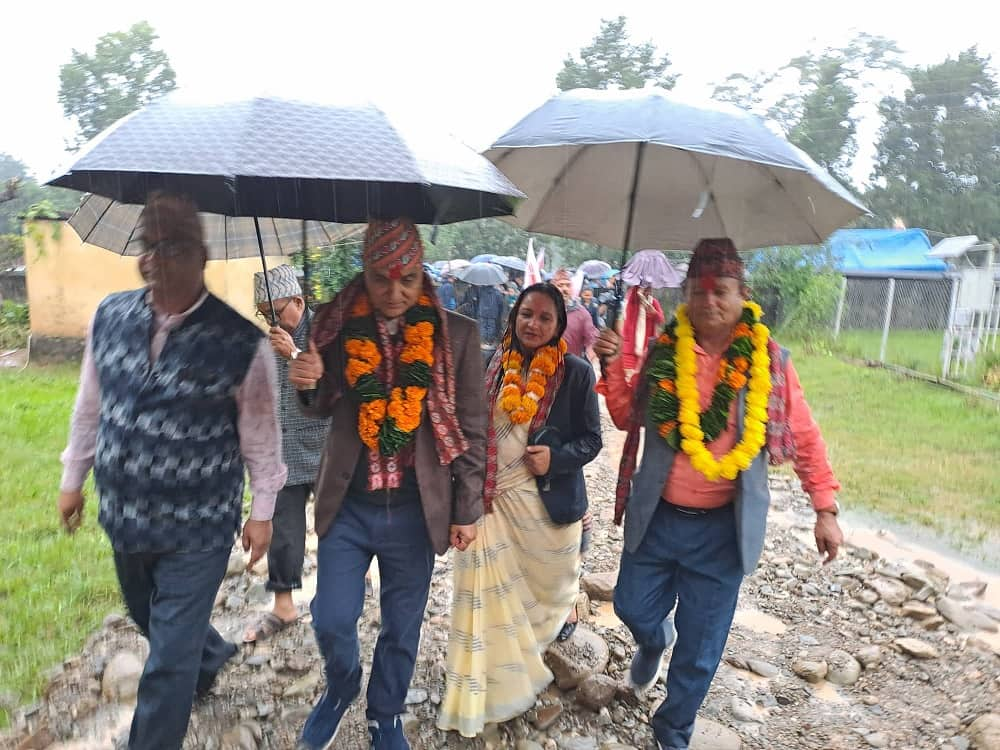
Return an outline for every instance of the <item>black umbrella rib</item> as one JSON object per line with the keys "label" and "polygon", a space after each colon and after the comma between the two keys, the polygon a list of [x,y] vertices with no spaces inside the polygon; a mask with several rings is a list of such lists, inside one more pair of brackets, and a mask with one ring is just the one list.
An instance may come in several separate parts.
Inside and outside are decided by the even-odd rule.
{"label": "black umbrella rib", "polygon": [[629,197],[623,248],[621,268],[624,268],[628,250],[631,242],[635,210],[636,199],[641,172],[642,159],[647,142],[641,140],[637,145],[631,188]]}
{"label": "black umbrella rib", "polygon": [[[709,202],[713,206],[717,215],[725,237],[732,239],[726,224],[721,208],[715,198],[714,191],[712,190],[713,180],[706,172],[698,157],[699,153],[685,149],[681,149],[690,156],[701,176],[705,186],[705,190],[708,194]],[[714,165],[718,162],[713,162],[713,175],[714,173]],[[716,159],[723,157],[712,157]]]}
{"label": "black umbrella rib", "polygon": [[[96,228],[114,203],[112,199],[107,199],[108,202],[104,209],[88,231],[85,237],[82,238],[82,242],[86,243]],[[125,247],[120,254],[124,256],[124,251],[127,247],[127,242]]]}
{"label": "black umbrella rib", "polygon": [[[754,164],[764,171],[766,175],[772,179],[778,186],[783,193],[791,200],[791,196],[788,190],[777,176],[768,169],[765,165],[754,162]],[[825,238],[818,232],[812,222],[809,220],[807,212],[802,212],[803,218],[817,240],[817,244],[823,244]]]}

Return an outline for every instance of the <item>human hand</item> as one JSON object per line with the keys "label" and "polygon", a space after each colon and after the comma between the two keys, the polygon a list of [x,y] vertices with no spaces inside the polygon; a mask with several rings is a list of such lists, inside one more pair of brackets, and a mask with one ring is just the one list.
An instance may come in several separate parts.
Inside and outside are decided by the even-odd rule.
{"label": "human hand", "polygon": [[62,524],[68,534],[73,534],[80,526],[82,522],[85,499],[82,490],[76,490],[74,491],[62,491],[60,492],[57,504]]}
{"label": "human hand", "polygon": [[248,520],[244,525],[242,537],[242,546],[245,551],[250,551],[250,557],[246,567],[247,572],[251,570],[267,551],[271,541],[273,528],[271,520],[263,521]]}
{"label": "human hand", "polygon": [[449,539],[451,546],[461,551],[465,551],[472,542],[476,539],[477,531],[475,524],[464,525],[456,524],[451,524],[449,530]]}
{"label": "human hand", "polygon": [[298,349],[290,333],[278,326],[272,326],[269,331],[269,339],[272,349],[278,354],[286,359],[291,359],[292,353]]}
{"label": "human hand", "polygon": [[840,547],[843,543],[844,537],[838,523],[836,514],[830,512],[818,511],[814,531],[817,548],[820,554],[825,556],[823,562],[824,566],[836,559]]}
{"label": "human hand", "polygon": [[614,331],[609,328],[603,328],[598,332],[598,336],[593,345],[593,351],[607,362],[617,359],[620,354],[621,337]]}
{"label": "human hand", "polygon": [[526,447],[524,457],[525,463],[529,471],[536,476],[544,476],[549,472],[551,461],[551,451],[549,446],[541,445],[535,445]]}
{"label": "human hand", "polygon": [[323,376],[325,370],[322,358],[317,349],[314,342],[310,340],[308,351],[301,352],[296,359],[291,361],[289,367],[289,381],[297,390],[310,390],[316,388],[318,382]]}

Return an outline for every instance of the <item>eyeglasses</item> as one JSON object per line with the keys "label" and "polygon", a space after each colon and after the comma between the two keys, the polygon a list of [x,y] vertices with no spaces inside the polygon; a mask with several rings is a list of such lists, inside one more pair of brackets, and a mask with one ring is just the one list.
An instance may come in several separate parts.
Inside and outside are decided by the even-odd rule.
{"label": "eyeglasses", "polygon": [[176,258],[184,254],[189,247],[189,244],[182,241],[170,239],[163,239],[156,242],[148,244],[142,239],[143,254],[154,254],[162,258]]}
{"label": "eyeglasses", "polygon": [[274,317],[272,320],[270,309],[263,311],[258,308],[255,312],[256,317],[267,322],[272,323],[279,319],[287,307],[291,304],[291,299],[279,308],[275,307],[274,310]]}

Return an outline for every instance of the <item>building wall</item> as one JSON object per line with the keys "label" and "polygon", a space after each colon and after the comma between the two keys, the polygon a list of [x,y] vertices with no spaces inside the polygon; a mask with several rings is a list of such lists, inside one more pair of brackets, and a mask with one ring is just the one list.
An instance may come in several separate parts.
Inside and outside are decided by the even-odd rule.
{"label": "building wall", "polygon": [[[112,292],[142,287],[136,257],[125,257],[83,242],[72,228],[64,222],[40,221],[33,230],[24,232],[27,288],[32,336],[33,340],[45,338],[79,340],[84,338],[90,321],[100,301]],[[209,290],[247,317],[254,320],[253,287],[253,274],[261,268],[259,257],[225,261],[209,261],[206,267],[206,284]],[[268,267],[288,262],[286,258],[268,257]]]}

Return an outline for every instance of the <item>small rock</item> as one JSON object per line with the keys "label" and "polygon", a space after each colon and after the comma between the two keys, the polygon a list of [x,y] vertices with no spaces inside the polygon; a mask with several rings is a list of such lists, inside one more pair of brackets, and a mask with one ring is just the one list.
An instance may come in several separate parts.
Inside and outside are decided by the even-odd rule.
{"label": "small rock", "polygon": [[581,589],[594,601],[603,601],[608,602],[613,601],[614,590],[617,579],[617,572],[603,572],[601,573],[593,573],[583,576],[581,580]]}
{"label": "small rock", "polygon": [[916,658],[927,659],[938,658],[940,655],[937,649],[933,646],[919,639],[906,637],[908,638],[897,638],[894,643],[905,653]]}
{"label": "small rock", "polygon": [[855,655],[856,660],[866,669],[870,669],[876,666],[880,663],[882,656],[882,648],[876,645],[861,648]]}
{"label": "small rock", "polygon": [[602,674],[597,674],[589,677],[580,684],[576,691],[576,701],[592,711],[597,712],[611,703],[615,696],[616,690],[616,681],[612,677]]}
{"label": "small rock", "polygon": [[103,628],[108,630],[116,628],[126,623],[126,618],[122,615],[118,613],[110,613],[103,619]]}
{"label": "small rock", "polygon": [[870,589],[860,589],[855,594],[855,598],[859,601],[865,604],[871,605],[878,601],[879,597],[878,593]]}
{"label": "small rock", "polygon": [[749,703],[739,698],[734,697],[731,702],[731,709],[734,717],[737,721],[751,723],[762,723],[763,720]]}
{"label": "small rock", "polygon": [[901,609],[901,614],[912,619],[923,620],[934,616],[937,612],[935,608],[927,604],[917,601],[912,600],[904,603]]}
{"label": "small rock", "polygon": [[256,707],[258,717],[264,718],[270,715],[274,712],[274,705],[269,703],[259,702]]}
{"label": "small rock", "polygon": [[806,681],[814,684],[820,682],[826,677],[828,670],[828,666],[826,662],[821,660],[817,661],[801,659],[796,659],[792,664],[792,669],[795,674]]}
{"label": "small rock", "polygon": [[491,723],[485,725],[481,736],[486,746],[486,747],[499,748],[503,740],[498,725],[495,723]]}
{"label": "small rock", "polygon": [[820,642],[816,638],[810,635],[800,634],[798,637],[800,643],[807,646],[818,646]]}
{"label": "small rock", "polygon": [[283,696],[287,698],[304,697],[311,696],[319,685],[321,677],[319,671],[313,671],[299,678],[289,685],[283,692]]}
{"label": "small rock", "polygon": [[812,577],[816,569],[810,566],[803,565],[798,563],[793,565],[792,572],[795,577],[801,580],[806,580]]}
{"label": "small rock", "polygon": [[578,737],[566,737],[560,738],[557,742],[557,747],[561,750],[598,750],[598,740],[594,737],[588,736]]}
{"label": "small rock", "polygon": [[543,707],[537,710],[533,723],[536,728],[541,731],[546,731],[558,720],[563,711],[562,703],[554,703]]}
{"label": "small rock", "polygon": [[237,576],[244,572],[246,565],[246,560],[242,551],[238,549],[234,549],[229,558],[227,565],[226,578]]}
{"label": "small rock", "polygon": [[742,742],[739,736],[731,730],[714,721],[698,717],[695,723],[695,728],[689,746],[689,750],[741,750]]}
{"label": "small rock", "polygon": [[518,741],[515,746],[515,750],[543,750],[542,745],[532,740],[523,739]]}
{"label": "small rock", "polygon": [[428,701],[429,695],[426,690],[418,688],[413,688],[408,691],[406,696],[405,703],[407,705],[418,705]]}
{"label": "small rock", "polygon": [[877,748],[884,748],[889,747],[889,740],[887,736],[880,732],[875,732],[865,736],[865,740],[870,747]]}
{"label": "small rock", "polygon": [[968,735],[973,749],[977,750],[1000,750],[1000,714],[988,713],[980,716],[968,727]]}
{"label": "small rock", "polygon": [[226,598],[225,605],[226,608],[232,610],[236,610],[242,607],[243,603],[243,598],[236,594],[231,594]]}
{"label": "small rock", "polygon": [[889,604],[895,606],[901,605],[910,598],[911,592],[908,586],[899,580],[876,575],[866,580],[865,583],[868,587],[877,592],[882,599]]}
{"label": "small rock", "polygon": [[105,668],[102,678],[102,694],[108,702],[129,702],[136,698],[139,682],[143,669],[143,665],[138,656],[130,651],[118,651]]}
{"label": "small rock", "polygon": [[749,670],[763,677],[771,679],[777,677],[779,673],[779,669],[775,666],[765,661],[754,659],[747,659],[746,663]]}
{"label": "small rock", "polygon": [[267,583],[263,581],[259,581],[254,583],[248,588],[246,596],[248,603],[254,605],[265,604],[269,602],[271,598],[271,594],[266,587]]}
{"label": "small rock", "polygon": [[836,685],[847,686],[853,685],[859,678],[861,671],[861,664],[852,656],[844,650],[836,649],[827,656],[828,670],[826,677],[828,681]]}
{"label": "small rock", "polygon": [[976,598],[983,597],[987,588],[987,583],[979,580],[973,580],[955,584],[949,587],[948,592],[949,596],[960,599]]}
{"label": "small rock", "polygon": [[268,663],[270,656],[264,652],[259,654],[254,654],[246,658],[244,663],[248,666],[256,667],[260,667]]}
{"label": "small rock", "polygon": [[986,615],[974,610],[966,609],[956,600],[946,597],[939,597],[936,601],[937,611],[945,618],[961,629],[970,631],[980,629],[994,632],[998,631],[998,624]]}
{"label": "small rock", "polygon": [[982,602],[975,602],[973,605],[976,610],[996,621],[1000,622],[1000,609],[994,607]]}
{"label": "small rock", "polygon": [[561,690],[569,690],[574,688],[591,675],[602,673],[607,667],[610,657],[610,651],[605,640],[581,624],[575,631],[572,637],[566,641],[554,643],[546,653],[545,660],[555,676],[556,683]]}

